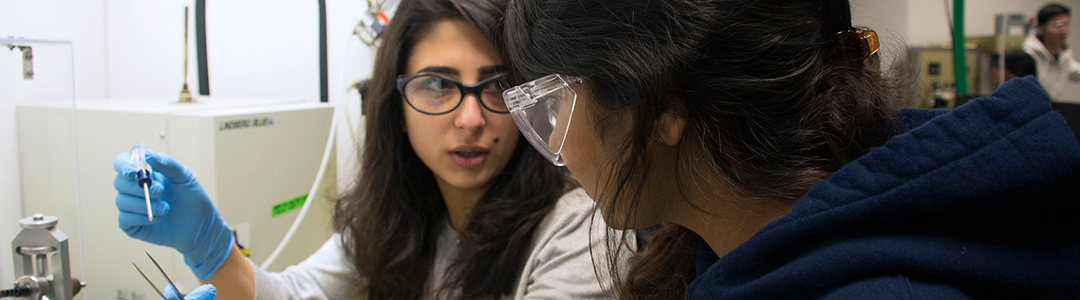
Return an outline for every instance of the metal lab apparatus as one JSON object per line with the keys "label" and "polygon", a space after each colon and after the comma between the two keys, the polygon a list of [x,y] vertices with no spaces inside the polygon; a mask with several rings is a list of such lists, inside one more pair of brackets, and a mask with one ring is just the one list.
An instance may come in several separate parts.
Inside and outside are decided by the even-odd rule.
{"label": "metal lab apparatus", "polygon": [[13,289],[4,291],[18,296],[14,299],[38,300],[42,299],[71,300],[85,285],[72,278],[69,261],[69,249],[67,236],[63,232],[56,228],[58,221],[56,217],[37,214],[30,217],[18,220],[22,230],[12,242],[15,274],[17,278]]}
{"label": "metal lab apparatus", "polygon": [[[141,143],[149,149],[167,153],[191,169],[227,222],[236,232],[238,243],[250,252],[250,259],[258,265],[264,261],[283,237],[299,211],[279,208],[296,206],[296,199],[307,194],[316,176],[329,133],[333,107],[323,103],[312,103],[297,99],[252,99],[201,97],[195,103],[177,103],[175,97],[77,100],[73,114],[71,102],[25,105],[16,108],[24,212],[45,212],[66,220],[58,226],[71,236],[72,272],[77,276],[84,271],[89,299],[157,299],[156,294],[130,266],[132,262],[147,263],[144,250],[154,256],[183,292],[199,285],[177,251],[129,238],[118,226],[112,160],[119,153],[128,151],[133,144]],[[278,270],[305,259],[331,236],[329,197],[336,195],[336,170],[328,168],[315,202],[289,246],[269,269]]]}
{"label": "metal lab apparatus", "polygon": [[[907,60],[909,67],[917,76],[917,81],[912,91],[913,96],[917,99],[917,103],[907,103],[906,105],[918,107],[932,107],[934,103],[934,98],[943,98],[953,99],[956,95],[956,82],[953,52],[952,48],[936,47],[915,47],[907,49]],[[967,85],[971,94],[984,95],[992,91],[991,82],[988,73],[990,61],[989,56],[976,49],[968,49],[965,54],[967,73]]]}

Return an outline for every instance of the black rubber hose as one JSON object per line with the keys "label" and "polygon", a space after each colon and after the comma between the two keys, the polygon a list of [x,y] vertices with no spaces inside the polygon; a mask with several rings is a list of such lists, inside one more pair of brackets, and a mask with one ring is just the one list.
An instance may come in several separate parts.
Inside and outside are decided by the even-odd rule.
{"label": "black rubber hose", "polygon": [[328,84],[328,58],[327,31],[326,0],[319,0],[319,48],[320,70],[320,102],[327,103],[329,98]]}
{"label": "black rubber hose", "polygon": [[199,85],[199,95],[207,96],[210,95],[208,72],[208,63],[205,9],[205,0],[196,0],[195,6],[196,38]]}

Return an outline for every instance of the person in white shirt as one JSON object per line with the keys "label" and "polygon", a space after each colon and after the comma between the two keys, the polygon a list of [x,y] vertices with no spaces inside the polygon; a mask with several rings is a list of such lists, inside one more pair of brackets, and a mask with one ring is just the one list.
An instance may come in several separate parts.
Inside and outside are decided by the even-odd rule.
{"label": "person in white shirt", "polygon": [[215,285],[220,299],[607,299],[601,284],[607,267],[594,267],[590,247],[602,247],[608,233],[594,203],[564,169],[551,165],[520,133],[503,99],[502,91],[512,83],[500,36],[506,0],[404,0],[383,33],[365,103],[366,133],[362,146],[360,175],[355,187],[337,200],[334,215],[335,235],[306,260],[277,274],[256,268],[238,252],[230,230],[188,169],[163,153],[148,151],[147,157],[155,176],[151,192],[155,206],[153,222],[148,222],[141,191],[133,180],[130,158],[119,154],[114,160],[120,227],[132,237],[178,249],[200,281]]}
{"label": "person in white shirt", "polygon": [[1052,3],[1041,8],[1037,15],[1038,29],[1034,34],[1027,36],[1022,48],[1036,61],[1036,78],[1052,100],[1059,100],[1076,98],[1080,99],[1080,95],[1067,95],[1065,88],[1068,83],[1080,82],[1080,65],[1072,54],[1072,50],[1066,43],[1067,38],[1070,31],[1070,10],[1062,4]]}

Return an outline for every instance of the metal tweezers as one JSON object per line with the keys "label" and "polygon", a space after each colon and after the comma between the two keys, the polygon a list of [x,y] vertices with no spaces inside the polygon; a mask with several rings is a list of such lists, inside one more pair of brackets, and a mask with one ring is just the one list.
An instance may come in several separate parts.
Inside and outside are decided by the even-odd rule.
{"label": "metal tweezers", "polygon": [[[156,261],[149,253],[144,251],[164,277],[167,280],[168,284],[173,285],[176,290],[180,300],[185,300],[183,295],[179,291],[176,286],[167,275]],[[133,261],[132,263],[145,280],[146,280],[163,299],[170,299],[164,295],[161,290],[156,287]]]}

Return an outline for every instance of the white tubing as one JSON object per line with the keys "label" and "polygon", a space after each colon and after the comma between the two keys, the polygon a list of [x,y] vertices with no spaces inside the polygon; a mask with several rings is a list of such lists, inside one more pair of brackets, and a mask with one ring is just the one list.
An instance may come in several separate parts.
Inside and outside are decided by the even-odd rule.
{"label": "white tubing", "polygon": [[335,106],[332,118],[331,125],[326,145],[317,175],[313,184],[311,187],[303,205],[299,213],[286,234],[278,245],[260,267],[265,270],[274,262],[294,235],[317,195],[318,190],[330,158],[330,154],[335,144],[334,141],[336,137],[337,110],[340,106],[340,102]]}
{"label": "white tubing", "polygon": [[[299,213],[287,232],[277,246],[270,255],[259,267],[265,271],[274,262],[291,240],[315,199],[328,164],[331,152],[335,145],[339,111],[344,101],[343,93],[339,93],[335,103],[329,133],[323,155],[317,175],[301,208]],[[353,40],[349,38],[345,46],[345,51],[346,59],[345,64],[346,68],[342,69],[339,78],[339,89],[343,82],[344,74],[347,69],[350,56],[348,52]]]}
{"label": "white tubing", "polygon": [[[75,173],[75,198],[76,202],[77,230],[79,237],[78,241],[79,247],[80,269],[80,280],[86,280],[85,269],[85,250],[84,241],[85,237],[82,230],[81,202],[79,185],[79,173],[77,121],[76,108],[75,76],[74,45],[69,41],[72,69],[72,81],[72,129],[74,145]],[[83,300],[87,300],[88,293],[83,291],[82,296]]]}

